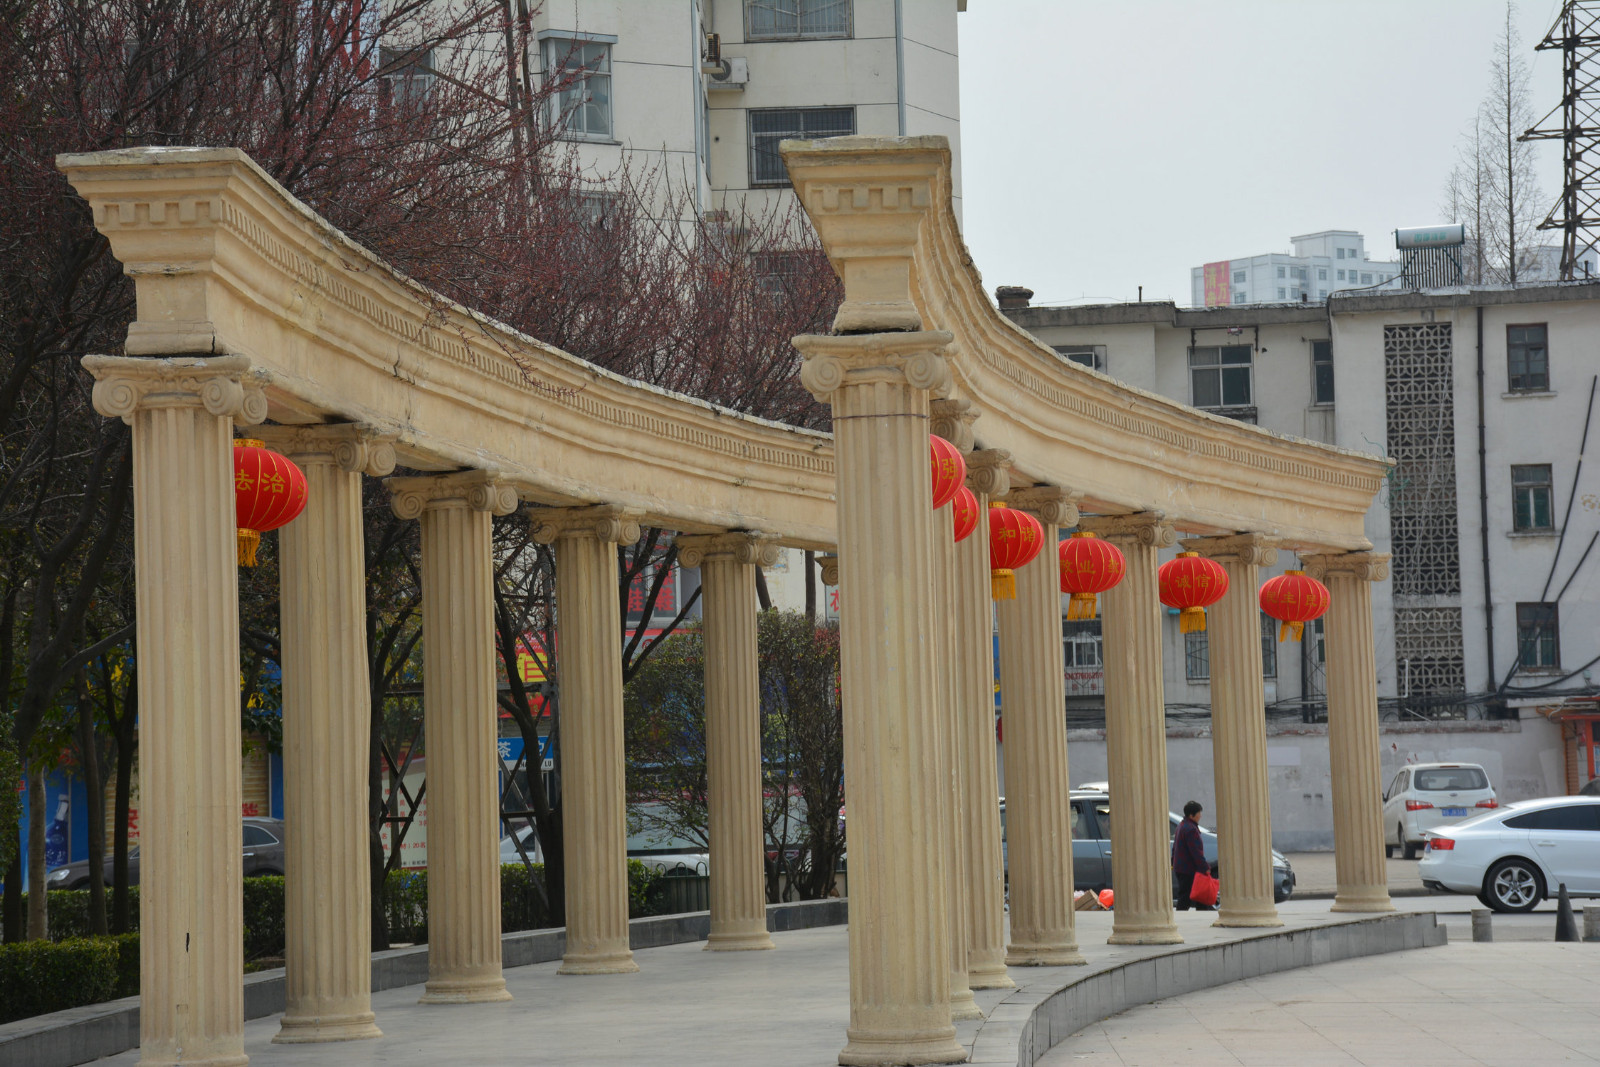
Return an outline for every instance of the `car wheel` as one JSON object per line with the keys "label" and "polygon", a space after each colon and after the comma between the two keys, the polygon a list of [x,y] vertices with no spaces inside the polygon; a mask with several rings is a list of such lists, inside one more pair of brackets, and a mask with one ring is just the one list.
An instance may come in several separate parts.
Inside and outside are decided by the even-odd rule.
{"label": "car wheel", "polygon": [[1404,859],[1408,860],[1412,860],[1416,859],[1419,850],[1417,846],[1408,841],[1403,841],[1402,854]]}
{"label": "car wheel", "polygon": [[1395,846],[1385,843],[1384,851],[1386,860],[1394,858]]}
{"label": "car wheel", "polygon": [[1542,876],[1535,865],[1520,858],[1502,859],[1491,866],[1485,877],[1483,890],[1479,899],[1494,911],[1505,913],[1530,912],[1544,897],[1545,891]]}

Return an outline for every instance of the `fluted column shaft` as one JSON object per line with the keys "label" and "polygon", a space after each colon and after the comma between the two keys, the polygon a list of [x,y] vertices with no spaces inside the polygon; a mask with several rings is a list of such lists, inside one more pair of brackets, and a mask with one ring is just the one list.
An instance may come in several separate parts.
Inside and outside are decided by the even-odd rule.
{"label": "fluted column shaft", "polygon": [[765,950],[775,947],[767,929],[764,869],[765,838],[762,814],[761,724],[755,565],[776,561],[776,547],[742,534],[678,538],[681,564],[700,567],[705,650],[706,731],[711,915],[707,951]]}
{"label": "fluted column shaft", "polygon": [[243,1065],[242,874],[237,570],[232,450],[233,418],[259,423],[266,411],[259,390],[248,385],[245,357],[169,360],[88,357],[83,363],[97,379],[92,400],[100,414],[122,417],[132,428],[133,505],[142,774],[141,1065]]}
{"label": "fluted column shaft", "polygon": [[841,597],[841,663],[846,785],[850,808],[850,1022],[840,1064],[959,1063],[967,1058],[951,1023],[948,902],[936,811],[947,798],[948,782],[938,779],[938,708],[935,690],[932,568],[928,390],[949,382],[942,351],[950,335],[934,332],[800,337],[794,343],[807,358],[801,381],[833,409]]}
{"label": "fluted column shaft", "polygon": [[995,602],[1000,631],[1001,708],[1005,734],[1008,861],[1010,885],[1010,938],[1004,962],[1012,966],[1043,966],[1085,963],[1076,941],[1073,904],[1072,826],[1066,733],[1061,601],[1056,517],[1035,513],[1043,527],[1043,547],[1034,560],[1016,571],[1017,598]]}
{"label": "fluted column shaft", "polygon": [[1332,911],[1379,912],[1395,910],[1388,893],[1382,822],[1383,780],[1381,770],[1376,668],[1371,603],[1371,582],[1388,577],[1388,555],[1366,553],[1305,557],[1308,572],[1326,582],[1331,594],[1325,627],[1328,723],[1333,798],[1337,889]]}
{"label": "fluted column shaft", "polygon": [[1210,655],[1213,761],[1219,870],[1222,882],[1217,927],[1273,927],[1282,925],[1274,906],[1270,803],[1267,764],[1262,642],[1258,596],[1260,567],[1276,561],[1276,550],[1259,537],[1246,536],[1185,541],[1185,547],[1218,561],[1228,576],[1228,592],[1209,610],[1207,628]]}
{"label": "fluted column shaft", "polygon": [[387,474],[394,465],[392,448],[368,449],[353,426],[264,432],[267,443],[290,456],[306,475],[308,495],[304,514],[279,532],[283,685],[284,811],[289,832],[285,844],[285,1013],[275,1043],[337,1041],[381,1036],[371,1008],[371,912],[366,789],[371,708],[367,658],[361,472],[370,465],[369,451],[382,452],[374,473]]}
{"label": "fluted column shaft", "polygon": [[1121,583],[1101,596],[1102,607],[1107,749],[1112,820],[1112,864],[1115,902],[1111,944],[1181,943],[1173,910],[1164,700],[1161,615],[1157,576],[1158,550],[1176,539],[1171,528],[1149,513],[1084,523],[1084,527],[1114,542],[1127,558],[1127,572]]}
{"label": "fluted column shaft", "polygon": [[[468,1003],[511,999],[501,973],[498,776],[497,715],[490,508],[472,506],[465,489],[447,477],[439,479],[440,490],[420,508],[425,730],[429,843],[429,976],[421,1003]],[[397,492],[395,509],[408,518],[408,497]]]}
{"label": "fluted column shaft", "polygon": [[560,975],[637,972],[629,942],[620,606],[618,600],[617,543],[632,543],[640,535],[636,517],[611,508],[589,508],[535,513],[535,539],[555,544],[558,670],[560,683],[562,784],[565,852],[566,946]]}
{"label": "fluted column shaft", "polygon": [[968,978],[972,988],[1012,988],[1005,964],[1005,878],[1001,848],[994,712],[994,613],[990,582],[986,487],[1006,491],[1005,472],[994,465],[979,468],[969,457],[970,485],[978,502],[980,520],[970,536],[955,546],[955,589],[957,717],[956,744],[967,753],[960,766],[964,826],[960,844],[966,855],[968,919]]}

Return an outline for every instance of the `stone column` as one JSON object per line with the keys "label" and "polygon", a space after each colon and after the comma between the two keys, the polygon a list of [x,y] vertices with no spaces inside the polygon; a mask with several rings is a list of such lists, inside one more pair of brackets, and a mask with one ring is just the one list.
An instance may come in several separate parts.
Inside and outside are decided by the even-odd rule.
{"label": "stone column", "polygon": [[1010,455],[1000,449],[968,452],[968,487],[976,496],[981,517],[972,535],[955,546],[957,647],[955,655],[958,709],[955,743],[967,753],[961,765],[964,821],[960,844],[966,854],[968,881],[968,977],[972,988],[1013,988],[1005,966],[1005,879],[1001,849],[994,702],[994,610],[990,587],[987,507],[990,496],[1004,496],[1010,487],[1005,467]]}
{"label": "stone column", "polygon": [[1113,930],[1109,944],[1180,944],[1173,907],[1163,679],[1162,620],[1157,571],[1159,549],[1174,544],[1176,534],[1159,511],[1133,514],[1085,519],[1080,527],[1112,541],[1127,557],[1127,574],[1117,587],[1101,595],[1108,763],[1112,825],[1112,865],[1115,900]]}
{"label": "stone column", "polygon": [[246,356],[162,359],[89,356],[82,362],[96,380],[91,400],[100,414],[121,418],[131,426],[142,780],[141,1063],[145,1065],[243,1065],[242,878],[238,602],[232,448],[233,422],[260,423],[267,405]]}
{"label": "stone column", "polygon": [[938,778],[938,722],[929,621],[933,613],[928,393],[949,387],[949,372],[943,353],[952,336],[945,331],[801,336],[794,343],[806,359],[801,381],[814,396],[832,406],[835,432],[841,596],[842,690],[850,844],[850,1022],[840,1064],[862,1065],[963,1062],[967,1057],[951,1023],[948,904],[936,811],[948,792]]}
{"label": "stone column", "polygon": [[484,470],[425,477],[388,479],[393,509],[401,519],[421,519],[422,618],[424,657],[424,722],[427,762],[429,977],[420,1003],[455,1004],[510,1000],[501,971],[497,719],[491,516],[509,514],[518,505],[515,491]]}
{"label": "stone column", "polygon": [[1017,571],[1017,599],[996,601],[1000,632],[1001,705],[1006,755],[1007,834],[1010,881],[1010,937],[1005,962],[1013,966],[1047,966],[1085,963],[1075,939],[1070,791],[1066,735],[1060,572],[1057,545],[1059,527],[1076,525],[1079,515],[1071,493],[1054,486],[1011,489],[1005,503],[1033,514],[1043,525],[1044,546],[1034,560]]}
{"label": "stone column", "polygon": [[[945,803],[937,806],[948,897],[950,980],[950,1009],[953,1020],[984,1017],[974,998],[968,976],[967,889],[967,858],[959,833],[965,822],[965,806],[960,784],[965,754],[958,738],[958,697],[956,688],[955,559],[953,505],[948,503],[934,512],[931,541],[935,607],[930,620],[937,642],[935,660],[939,778],[944,784]],[[964,453],[973,443],[972,423],[977,417],[966,400],[948,399],[930,402],[930,431],[953,444]]]}
{"label": "stone column", "polygon": [[1364,552],[1300,557],[1308,573],[1329,585],[1331,601],[1325,624],[1328,729],[1333,790],[1337,889],[1332,911],[1381,912],[1394,910],[1388,893],[1382,822],[1382,781],[1370,583],[1388,578],[1390,555]]}
{"label": "stone column", "polygon": [[778,544],[755,533],[735,532],[719,535],[678,537],[680,565],[700,568],[705,646],[705,698],[710,857],[710,929],[706,950],[719,951],[774,949],[766,919],[759,665],[757,646],[757,602],[754,567],[776,563]]}
{"label": "stone column", "polygon": [[640,537],[639,513],[613,505],[566,509],[537,509],[532,518],[535,538],[541,544],[556,543],[557,671],[560,685],[561,745],[565,848],[566,948],[560,975],[637,972],[629,943],[620,607],[618,597],[617,544],[632,544]]}
{"label": "stone column", "polygon": [[279,532],[282,637],[285,842],[286,1010],[274,1042],[286,1044],[381,1037],[371,1009],[371,892],[368,859],[368,777],[370,718],[361,475],[387,476],[395,467],[394,447],[356,425],[262,427],[256,436],[291,458],[305,473],[309,495],[304,513]]}
{"label": "stone column", "polygon": [[1271,540],[1256,533],[1186,541],[1183,547],[1218,561],[1228,573],[1228,592],[1207,612],[1211,681],[1213,765],[1221,893],[1216,925],[1224,927],[1274,927],[1282,925],[1274,905],[1271,820],[1267,765],[1259,568],[1276,563],[1277,551]]}

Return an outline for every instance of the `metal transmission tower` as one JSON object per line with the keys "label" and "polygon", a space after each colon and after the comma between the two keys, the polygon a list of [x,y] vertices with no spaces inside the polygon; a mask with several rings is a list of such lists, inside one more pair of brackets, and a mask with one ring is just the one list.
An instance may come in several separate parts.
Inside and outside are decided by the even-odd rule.
{"label": "metal transmission tower", "polygon": [[[1599,239],[1600,217],[1600,0],[1566,0],[1559,17],[1535,50],[1561,49],[1563,57],[1563,93],[1561,103],[1518,139],[1522,141],[1556,139],[1563,141],[1564,179],[1560,198],[1537,229],[1563,231],[1560,279],[1573,281],[1579,256]],[[1580,231],[1591,231],[1587,239],[1580,240]],[[1559,126],[1553,123],[1559,114]]]}

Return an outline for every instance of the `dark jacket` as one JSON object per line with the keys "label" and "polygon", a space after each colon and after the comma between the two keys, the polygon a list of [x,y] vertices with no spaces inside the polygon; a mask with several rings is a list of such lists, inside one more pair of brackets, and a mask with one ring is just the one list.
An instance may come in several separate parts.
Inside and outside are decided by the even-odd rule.
{"label": "dark jacket", "polygon": [[1210,866],[1205,857],[1203,841],[1197,824],[1192,819],[1184,818],[1180,823],[1174,838],[1172,854],[1172,864],[1174,871],[1181,875],[1192,875],[1198,872],[1209,872]]}

